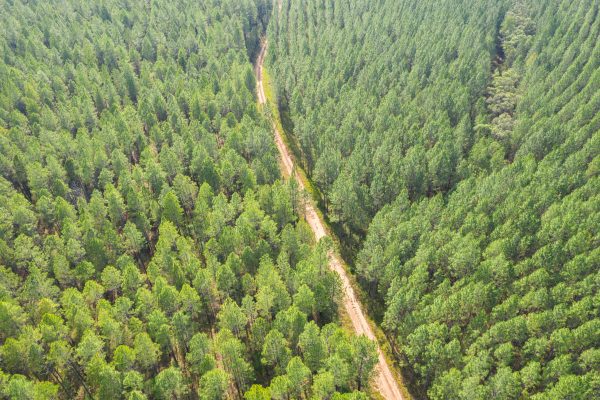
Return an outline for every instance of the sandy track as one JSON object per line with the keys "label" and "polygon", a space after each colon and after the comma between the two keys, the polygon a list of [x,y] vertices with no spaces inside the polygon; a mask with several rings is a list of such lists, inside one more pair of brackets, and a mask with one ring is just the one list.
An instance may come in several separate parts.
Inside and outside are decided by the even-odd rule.
{"label": "sandy track", "polygon": [[[370,339],[376,341],[375,336],[367,320],[344,268],[339,258],[334,252],[329,252],[329,267],[339,275],[344,293],[343,304],[346,312],[350,318],[356,333],[364,335]],[[394,400],[404,400],[400,390],[392,372],[379,346],[378,347],[378,362],[376,366],[375,386],[379,392],[385,399]],[[284,142],[277,126],[273,123],[273,128],[276,145],[280,154],[282,171],[285,177],[289,177],[293,172],[300,188],[305,189],[304,185],[297,172],[294,171],[293,157]],[[305,204],[304,217],[314,233],[317,241],[328,234],[324,224],[316,210],[312,201],[308,200]],[[257,95],[259,104],[267,103],[262,78],[262,68],[267,48],[267,41],[265,40],[262,45],[255,67],[257,82]]]}

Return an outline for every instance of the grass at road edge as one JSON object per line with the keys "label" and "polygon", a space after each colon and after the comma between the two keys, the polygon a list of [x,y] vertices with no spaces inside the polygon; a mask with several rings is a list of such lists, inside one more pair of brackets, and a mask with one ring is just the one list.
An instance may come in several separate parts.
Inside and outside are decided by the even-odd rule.
{"label": "grass at road edge", "polygon": [[[262,73],[262,79],[266,100],[266,107],[268,107],[275,126],[279,131],[282,139],[288,149],[292,149],[291,154],[294,160],[294,166],[307,192],[317,206],[321,195],[319,190],[307,176],[305,172],[295,160],[297,156],[297,146],[292,141],[288,133],[284,128],[282,123],[272,82],[267,69],[263,64]],[[401,392],[405,399],[409,400],[413,398],[406,387],[395,358],[392,355],[392,351],[389,343],[385,335],[379,326],[373,322],[367,313],[364,314],[377,339],[379,345],[399,385]],[[338,256],[355,292],[360,300],[361,304],[365,304],[367,297],[351,272],[347,264],[343,258]],[[339,240],[319,207],[314,208],[320,218],[324,223],[328,235],[332,240],[336,254],[340,254],[340,244]],[[340,318],[345,329],[351,332],[355,332],[349,317],[340,304]],[[383,399],[375,390],[371,390],[370,397],[376,399]],[[365,312],[364,305],[363,312]]]}
{"label": "grass at road edge", "polygon": [[[292,150],[291,153],[294,163],[294,167],[298,173],[306,190],[314,201],[318,202],[320,197],[320,193],[318,189],[308,177],[303,169],[298,167],[299,163],[296,161],[298,150],[297,144],[292,141],[282,123],[272,83],[271,82],[270,76],[265,66],[263,66],[262,71],[263,88],[264,90],[268,108],[270,109],[273,122],[280,133],[281,137],[287,148]],[[319,213],[319,217],[323,218],[321,210],[317,208],[317,212]]]}

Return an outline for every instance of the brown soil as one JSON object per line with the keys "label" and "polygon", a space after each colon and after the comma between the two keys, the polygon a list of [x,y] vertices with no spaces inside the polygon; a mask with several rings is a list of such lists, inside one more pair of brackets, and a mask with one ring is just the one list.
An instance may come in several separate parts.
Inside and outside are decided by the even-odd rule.
{"label": "brown soil", "polygon": [[[363,335],[376,342],[376,338],[367,320],[346,272],[338,256],[333,252],[329,252],[329,267],[339,275],[344,293],[343,305],[352,323],[354,329],[357,334]],[[403,400],[399,387],[389,366],[379,346],[378,353],[379,358],[376,367],[375,385],[379,393],[386,399]],[[277,126],[273,123],[273,128],[276,145],[280,154],[282,171],[285,177],[289,177],[293,172],[301,190],[305,189],[303,182],[294,168],[293,157],[282,138]],[[316,211],[312,201],[308,199],[305,203],[304,217],[314,233],[317,241],[328,235],[324,222]],[[262,78],[262,68],[267,47],[267,41],[263,42],[255,69],[257,80],[257,95],[259,104],[267,103]]]}

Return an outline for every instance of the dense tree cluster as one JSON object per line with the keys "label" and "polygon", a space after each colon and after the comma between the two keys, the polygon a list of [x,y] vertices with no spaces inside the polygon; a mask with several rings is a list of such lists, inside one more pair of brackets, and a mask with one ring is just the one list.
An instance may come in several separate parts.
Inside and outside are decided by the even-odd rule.
{"label": "dense tree cluster", "polygon": [[338,278],[327,267],[327,243],[315,244],[310,228],[295,215],[299,197],[294,183],[281,183],[269,124],[258,110],[253,93],[256,84],[251,65],[271,7],[269,0],[158,1],[0,1],[0,366],[0,398],[5,399],[243,399],[365,399],[377,354],[372,341],[350,335],[337,324]]}
{"label": "dense tree cluster", "polygon": [[281,16],[269,26],[274,48],[270,53],[280,100],[284,108],[288,106],[294,125],[294,134],[300,145],[307,170],[326,195],[331,219],[342,223],[353,232],[365,231],[376,211],[406,190],[412,199],[449,190],[458,179],[458,165],[466,156],[473,142],[474,115],[486,113],[486,103],[480,100],[487,87],[491,56],[495,47],[495,26],[502,8],[501,3],[493,0],[471,1],[454,1],[443,7],[432,1],[362,1],[316,1],[302,2],[284,1]]}
{"label": "dense tree cluster", "polygon": [[369,230],[355,263],[359,277],[386,306],[383,326],[397,344],[401,360],[411,372],[413,389],[433,399],[587,399],[600,397],[600,191],[600,6],[596,0],[529,1],[339,1],[284,2],[279,23],[269,32],[277,49],[271,58],[283,108],[289,107],[295,135],[312,176],[328,197],[330,214],[354,231]]}

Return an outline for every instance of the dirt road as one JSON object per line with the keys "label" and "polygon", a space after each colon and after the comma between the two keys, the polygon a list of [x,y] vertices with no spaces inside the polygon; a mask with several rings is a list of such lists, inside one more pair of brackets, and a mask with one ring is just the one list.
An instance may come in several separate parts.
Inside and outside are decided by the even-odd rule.
{"label": "dirt road", "polygon": [[[367,321],[345,270],[338,256],[333,252],[329,252],[329,267],[340,276],[344,295],[343,301],[345,310],[351,320],[356,333],[364,335],[370,339],[376,341],[375,335]],[[375,385],[380,394],[387,400],[404,400],[400,390],[392,372],[387,363],[381,350],[378,345],[378,362],[376,369]],[[273,124],[276,145],[280,154],[283,174],[288,177],[294,172],[301,190],[305,188],[303,182],[294,170],[293,157],[284,142],[277,126]],[[317,241],[328,234],[324,223],[315,210],[315,206],[311,200],[306,202],[304,213],[305,218],[315,235]],[[259,104],[267,103],[262,78],[262,68],[267,48],[267,40],[262,46],[255,68],[257,80],[257,95]]]}

